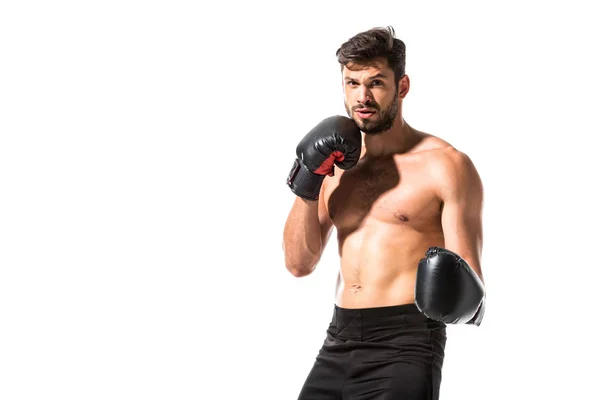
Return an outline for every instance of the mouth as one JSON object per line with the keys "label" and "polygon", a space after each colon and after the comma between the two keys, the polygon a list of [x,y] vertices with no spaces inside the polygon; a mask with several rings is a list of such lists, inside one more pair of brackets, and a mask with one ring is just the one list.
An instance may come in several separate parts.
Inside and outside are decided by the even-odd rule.
{"label": "mouth", "polygon": [[376,112],[375,110],[369,109],[356,109],[355,112],[359,117],[363,119],[367,119],[374,115]]}

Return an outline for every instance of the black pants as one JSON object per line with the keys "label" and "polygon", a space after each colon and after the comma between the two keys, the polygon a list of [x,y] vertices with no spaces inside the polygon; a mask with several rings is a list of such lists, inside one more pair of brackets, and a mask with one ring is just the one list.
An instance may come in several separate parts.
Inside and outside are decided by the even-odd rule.
{"label": "black pants", "polygon": [[359,309],[346,309],[335,306],[332,320],[327,331],[325,340],[308,375],[299,395],[298,400],[388,400],[437,400],[439,396],[446,339],[446,324],[426,318],[413,303],[404,305]]}

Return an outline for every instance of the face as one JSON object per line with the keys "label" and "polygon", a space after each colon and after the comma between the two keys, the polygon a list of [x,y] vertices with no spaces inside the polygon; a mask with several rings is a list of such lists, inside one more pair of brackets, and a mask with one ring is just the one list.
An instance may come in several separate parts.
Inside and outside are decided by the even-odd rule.
{"label": "face", "polygon": [[405,84],[396,85],[393,69],[389,67],[386,59],[372,61],[368,64],[351,64],[343,68],[343,76],[345,100],[345,107],[348,114],[365,134],[377,134],[385,132],[391,128],[398,113],[399,99],[404,96],[401,91]]}

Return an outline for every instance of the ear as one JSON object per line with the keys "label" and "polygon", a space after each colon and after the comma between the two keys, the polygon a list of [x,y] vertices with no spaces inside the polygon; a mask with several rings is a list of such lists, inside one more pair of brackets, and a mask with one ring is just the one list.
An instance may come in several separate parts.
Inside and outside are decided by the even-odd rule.
{"label": "ear", "polygon": [[400,100],[404,99],[408,93],[410,88],[410,78],[406,74],[399,80],[398,85],[398,96]]}

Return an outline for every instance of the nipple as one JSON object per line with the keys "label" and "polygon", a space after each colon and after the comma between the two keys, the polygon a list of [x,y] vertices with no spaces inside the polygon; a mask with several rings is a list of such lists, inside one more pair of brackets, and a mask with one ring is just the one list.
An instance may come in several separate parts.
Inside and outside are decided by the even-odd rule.
{"label": "nipple", "polygon": [[407,222],[409,220],[407,216],[404,214],[397,211],[395,213],[394,211],[394,216],[398,219],[404,222]]}

